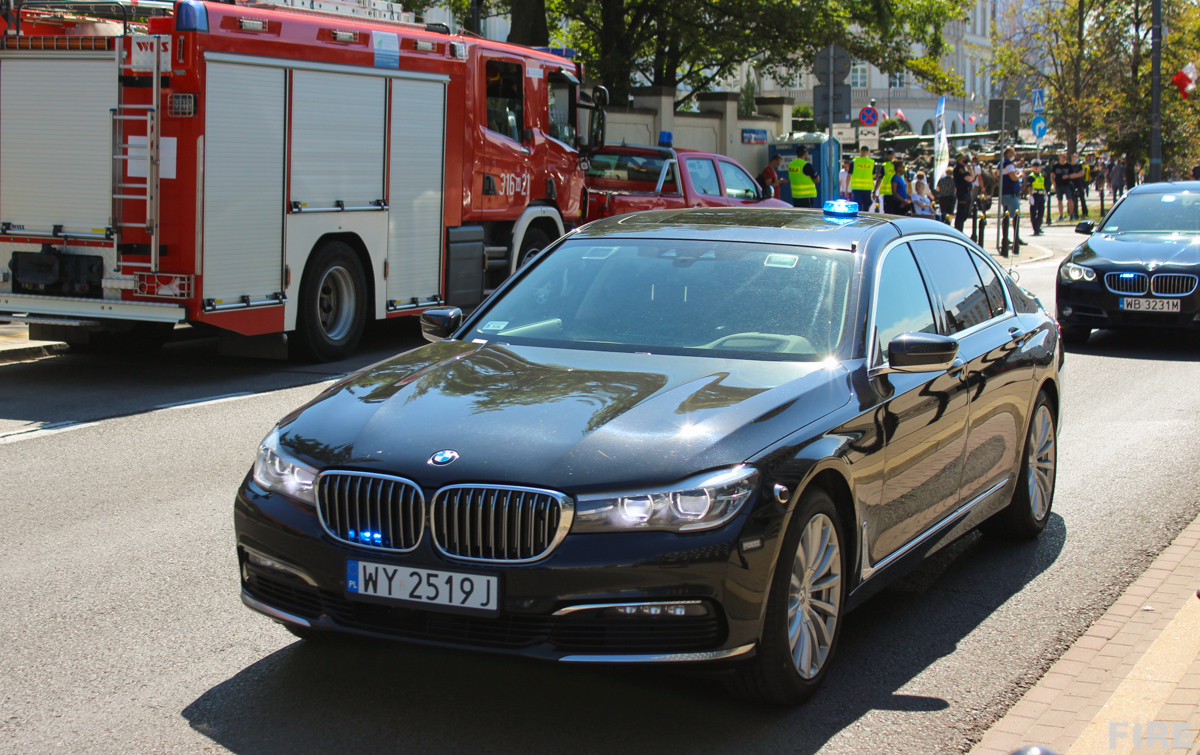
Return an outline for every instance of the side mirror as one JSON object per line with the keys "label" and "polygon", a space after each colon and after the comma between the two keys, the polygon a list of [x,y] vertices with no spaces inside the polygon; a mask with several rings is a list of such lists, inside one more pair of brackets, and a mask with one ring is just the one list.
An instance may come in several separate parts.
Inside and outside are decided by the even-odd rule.
{"label": "side mirror", "polygon": [[607,89],[602,86],[597,86],[593,88],[592,95],[593,102],[597,108],[605,108],[609,103],[609,94]]}
{"label": "side mirror", "polygon": [[1077,233],[1086,235],[1090,235],[1094,233],[1095,221],[1091,220],[1086,220],[1081,222],[1076,226],[1075,231]]}
{"label": "side mirror", "polygon": [[458,308],[439,308],[424,311],[420,316],[420,324],[423,337],[430,342],[438,342],[444,340],[459,328],[462,322],[462,311]]}
{"label": "side mirror", "polygon": [[606,113],[602,108],[598,108],[592,111],[589,121],[589,129],[588,142],[590,150],[594,151],[603,148],[606,142]]}
{"label": "side mirror", "polygon": [[923,333],[905,333],[894,337],[888,345],[888,359],[891,372],[916,373],[943,372],[953,367],[958,355],[959,344],[955,339],[942,335]]}

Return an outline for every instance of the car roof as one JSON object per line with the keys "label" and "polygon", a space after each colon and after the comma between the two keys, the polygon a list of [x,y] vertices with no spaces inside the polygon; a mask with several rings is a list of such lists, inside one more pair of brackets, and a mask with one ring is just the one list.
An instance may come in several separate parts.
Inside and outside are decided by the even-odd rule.
{"label": "car roof", "polygon": [[860,214],[848,222],[828,216],[821,210],[776,208],[715,208],[710,207],[638,212],[596,221],[578,230],[577,237],[653,236],[665,238],[694,239],[723,239],[762,243],[781,243],[839,249],[867,251],[868,242],[886,242],[899,236],[920,233],[938,233],[967,241],[966,237],[944,224],[930,219],[873,214]]}
{"label": "car roof", "polygon": [[1137,186],[1129,190],[1127,194],[1131,195],[1136,194],[1156,194],[1179,193],[1191,192],[1200,193],[1200,181],[1166,181],[1168,182],[1146,183]]}

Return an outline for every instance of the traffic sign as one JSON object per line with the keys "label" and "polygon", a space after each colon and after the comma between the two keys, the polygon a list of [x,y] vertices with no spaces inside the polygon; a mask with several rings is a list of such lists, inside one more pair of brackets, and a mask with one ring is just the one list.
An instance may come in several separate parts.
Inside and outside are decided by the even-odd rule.
{"label": "traffic sign", "polygon": [[[830,45],[818,52],[813,64],[813,71],[820,84],[827,85],[831,83],[838,84],[842,83],[849,74],[851,67],[851,57],[846,50],[836,45]],[[830,73],[831,65],[832,67],[832,83]]]}
{"label": "traffic sign", "polygon": [[1032,120],[1031,126],[1033,134],[1036,139],[1042,139],[1046,134],[1048,130],[1048,124],[1046,118],[1040,115],[1036,115]]}
{"label": "traffic sign", "polygon": [[831,122],[829,117],[831,105],[833,114],[832,123],[849,123],[851,119],[851,86],[844,84],[840,84],[832,87],[832,104],[830,100],[830,87],[817,85],[813,89],[814,121],[824,126],[828,126]]}
{"label": "traffic sign", "polygon": [[860,147],[866,147],[871,150],[876,150],[879,146],[879,132],[877,127],[859,127],[857,131],[858,143]]}
{"label": "traffic sign", "polygon": [[862,126],[872,127],[877,125],[879,121],[879,113],[876,108],[868,106],[861,109],[858,118]]}
{"label": "traffic sign", "polygon": [[1032,111],[1039,114],[1045,111],[1045,89],[1034,89],[1032,92]]}
{"label": "traffic sign", "polygon": [[836,139],[844,145],[856,142],[857,138],[856,129],[850,125],[834,125],[833,130],[833,134]]}

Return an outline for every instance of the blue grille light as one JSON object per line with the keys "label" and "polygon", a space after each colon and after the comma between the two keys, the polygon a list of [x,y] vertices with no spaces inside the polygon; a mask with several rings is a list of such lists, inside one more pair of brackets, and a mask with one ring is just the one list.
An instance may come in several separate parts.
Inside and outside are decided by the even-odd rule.
{"label": "blue grille light", "polygon": [[857,203],[852,201],[841,199],[827,200],[824,204],[824,211],[825,215],[833,218],[852,219],[856,218],[859,211],[859,207]]}
{"label": "blue grille light", "polygon": [[1137,278],[1137,273],[1122,273],[1119,278],[1126,279],[1133,279]]}

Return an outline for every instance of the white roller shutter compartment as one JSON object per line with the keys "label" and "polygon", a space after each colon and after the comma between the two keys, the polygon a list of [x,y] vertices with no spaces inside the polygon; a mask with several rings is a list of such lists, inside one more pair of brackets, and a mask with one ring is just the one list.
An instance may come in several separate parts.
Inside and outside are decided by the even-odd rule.
{"label": "white roller shutter compartment", "polygon": [[208,62],[207,67],[204,175],[203,274],[203,298],[229,302],[248,295],[253,301],[282,291],[286,90],[284,69]]}
{"label": "white roller shutter compartment", "polygon": [[385,142],[386,80],[381,77],[296,70],[293,75],[292,90],[291,182],[290,201],[303,203],[308,208],[332,208],[340,201],[347,207],[367,207],[383,198]]}
{"label": "white roller shutter compartment", "polygon": [[16,224],[30,230],[49,231],[59,224],[68,232],[101,232],[112,224],[112,123],[110,110],[117,102],[116,65],[110,57],[90,57],[17,59],[9,57],[0,60],[0,221]]}
{"label": "white roller shutter compartment", "polygon": [[414,298],[426,301],[440,293],[443,232],[443,186],[445,155],[445,85],[440,82],[394,79],[392,83],[391,158],[389,194],[390,207],[388,248],[389,274],[387,285],[388,299],[407,305]]}

